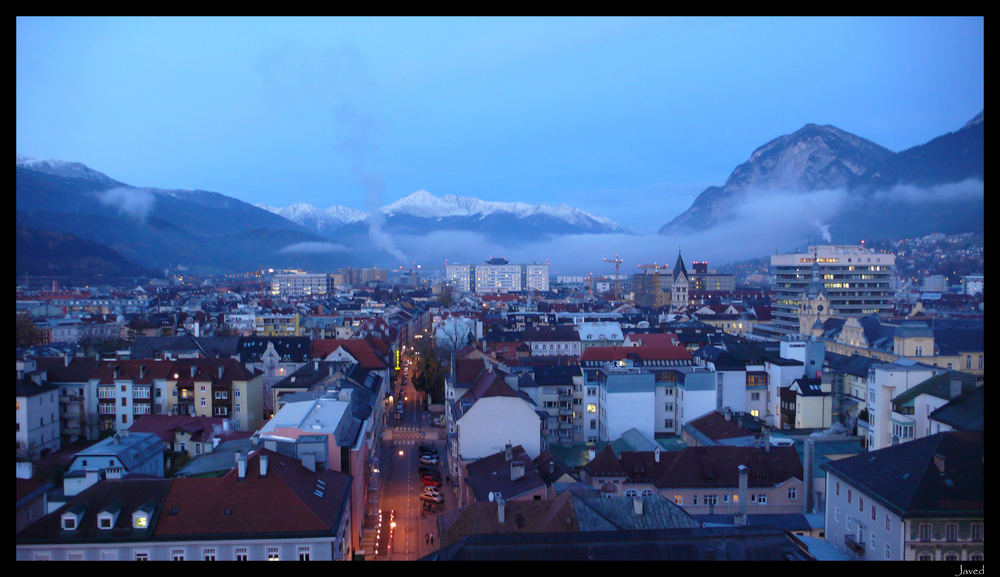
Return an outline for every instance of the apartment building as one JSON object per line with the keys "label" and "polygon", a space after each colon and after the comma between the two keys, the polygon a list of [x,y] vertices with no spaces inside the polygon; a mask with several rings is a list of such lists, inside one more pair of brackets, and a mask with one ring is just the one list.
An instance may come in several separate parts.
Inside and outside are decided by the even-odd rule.
{"label": "apartment building", "polygon": [[549,264],[512,264],[503,258],[492,258],[482,264],[446,264],[446,282],[463,292],[484,293],[503,293],[517,291],[549,291]]}
{"label": "apartment building", "polygon": [[982,433],[946,432],[850,457],[831,461],[821,466],[827,473],[825,523],[827,542],[856,560],[923,561],[984,561],[984,446]]}

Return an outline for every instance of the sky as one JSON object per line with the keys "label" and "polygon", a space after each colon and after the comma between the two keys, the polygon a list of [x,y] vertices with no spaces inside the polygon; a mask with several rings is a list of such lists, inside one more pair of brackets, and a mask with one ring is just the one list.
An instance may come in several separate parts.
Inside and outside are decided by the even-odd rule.
{"label": "sky", "polygon": [[833,125],[898,152],[959,128],[984,109],[984,18],[622,18],[411,17],[407,18],[78,18],[23,17],[16,24],[16,142],[19,156],[80,162],[130,186],[212,190],[253,204],[343,206],[369,211],[418,190],[498,201],[570,205],[610,219],[637,233],[652,233],[688,208],[705,187],[721,184],[759,146],[810,123]]}

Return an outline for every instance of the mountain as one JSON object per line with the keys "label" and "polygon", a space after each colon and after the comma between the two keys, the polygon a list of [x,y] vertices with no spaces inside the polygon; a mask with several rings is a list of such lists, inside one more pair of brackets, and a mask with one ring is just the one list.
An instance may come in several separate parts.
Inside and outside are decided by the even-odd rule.
{"label": "mountain", "polygon": [[[495,240],[512,243],[565,234],[594,233],[623,233],[628,232],[612,220],[591,214],[567,205],[534,205],[517,202],[495,202],[452,195],[436,196],[424,190],[418,190],[379,209],[381,229],[389,233],[422,235],[434,230],[467,231],[482,233]],[[336,206],[323,209],[300,203],[281,208],[264,205],[259,206],[322,234],[333,235],[338,239],[366,234],[369,215],[358,210]]]}
{"label": "mountain", "polygon": [[102,244],[84,240],[72,235],[58,232],[34,230],[24,226],[16,226],[16,275],[50,276],[68,276],[79,279],[89,279],[93,282],[102,277],[124,277],[153,276],[155,272],[145,269],[125,259],[122,255]]}
{"label": "mountain", "polygon": [[280,216],[235,199],[209,191],[169,190],[134,187],[112,179],[81,164],[56,161],[31,161],[18,157],[16,169],[16,223],[28,229],[70,235],[80,240],[101,245],[140,267],[157,270],[183,265],[196,272],[223,272],[258,269],[262,266],[305,266],[319,258],[316,254],[279,253],[286,246],[306,243],[327,243],[326,239]]}
{"label": "mountain", "polygon": [[[852,243],[860,239],[890,238],[937,232],[982,232],[983,117],[981,113],[958,130],[936,138],[927,143],[896,153],[865,139],[828,125],[809,124],[792,134],[781,136],[756,149],[749,160],[736,168],[723,186],[711,186],[699,195],[689,209],[660,228],[660,234],[686,234],[733,222],[744,202],[764,194],[777,192],[798,193],[841,191],[847,193],[842,208],[834,214],[819,214],[834,242]],[[815,215],[795,215],[799,218],[815,218]]]}

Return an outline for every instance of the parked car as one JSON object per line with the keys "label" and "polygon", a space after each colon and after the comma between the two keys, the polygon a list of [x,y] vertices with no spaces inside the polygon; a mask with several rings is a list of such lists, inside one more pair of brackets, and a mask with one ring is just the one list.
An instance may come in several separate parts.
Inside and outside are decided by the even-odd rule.
{"label": "parked car", "polygon": [[437,465],[440,461],[436,455],[421,455],[419,459],[420,463],[428,465]]}
{"label": "parked car", "polygon": [[426,502],[437,503],[443,503],[443,498],[439,496],[436,497],[431,495],[423,494],[420,497],[420,499]]}
{"label": "parked car", "polygon": [[437,454],[437,450],[435,447],[428,445],[422,444],[417,447],[419,452],[426,453]]}
{"label": "parked car", "polygon": [[423,494],[438,497],[442,496],[438,488],[433,487],[429,486],[425,486]]}
{"label": "parked car", "polygon": [[423,477],[422,478],[422,482],[424,486],[429,486],[437,488],[441,486],[441,481],[439,477],[437,478],[428,475]]}

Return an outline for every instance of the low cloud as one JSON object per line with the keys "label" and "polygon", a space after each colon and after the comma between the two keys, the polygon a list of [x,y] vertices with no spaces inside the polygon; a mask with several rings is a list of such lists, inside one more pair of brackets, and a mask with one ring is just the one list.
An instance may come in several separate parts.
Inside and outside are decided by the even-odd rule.
{"label": "low cloud", "polygon": [[155,196],[150,191],[132,188],[119,187],[103,191],[97,193],[98,200],[102,205],[115,208],[123,215],[136,218],[143,223],[154,208],[155,202]]}
{"label": "low cloud", "polygon": [[977,179],[967,179],[960,182],[924,187],[919,187],[911,185],[899,185],[885,191],[880,191],[873,194],[873,199],[881,201],[888,200],[894,200],[915,203],[940,202],[950,202],[972,200],[982,200],[984,196],[984,181]]}
{"label": "low cloud", "polygon": [[326,242],[302,242],[286,246],[276,251],[279,254],[310,254],[336,252],[348,251],[349,249],[342,245]]}

